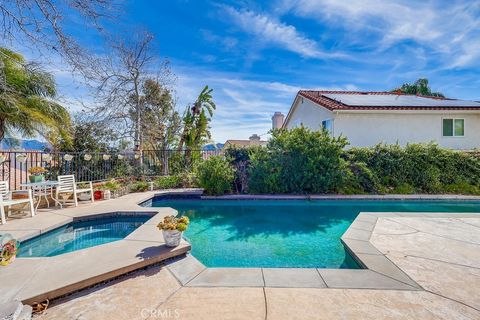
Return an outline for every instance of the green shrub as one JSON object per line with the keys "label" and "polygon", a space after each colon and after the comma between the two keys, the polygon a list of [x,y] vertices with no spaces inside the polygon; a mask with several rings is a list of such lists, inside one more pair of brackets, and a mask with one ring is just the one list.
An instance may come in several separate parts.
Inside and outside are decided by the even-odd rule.
{"label": "green shrub", "polygon": [[[480,189],[480,159],[473,154],[440,148],[437,144],[430,143],[428,144],[408,144],[405,148],[398,145],[388,145],[380,144],[372,148],[353,148],[345,152],[344,158],[351,163],[358,162],[364,162],[378,181],[380,187],[378,192],[406,194],[417,193],[455,193],[478,194]],[[372,192],[364,188],[365,192]]]}
{"label": "green shrub", "polygon": [[388,189],[388,193],[393,194],[414,194],[415,192],[415,188],[411,185],[407,183],[403,183],[401,184],[396,186],[396,187],[389,190]]}
{"label": "green shrub", "polygon": [[387,188],[394,188],[406,181],[406,177],[404,169],[404,150],[398,145],[389,145],[379,144],[372,148],[353,148],[347,151],[346,154],[348,161],[353,163],[357,162],[361,162],[365,163],[372,173],[379,179],[379,183]]}
{"label": "green shrub", "polygon": [[156,188],[163,189],[170,189],[177,188],[182,186],[181,183],[180,177],[176,175],[172,175],[174,176],[163,176],[159,177],[154,180],[154,185]]}
{"label": "green shrub", "polygon": [[281,180],[280,171],[278,168],[279,164],[272,161],[271,155],[266,148],[262,148],[251,154],[251,162],[248,171],[249,178],[248,183],[248,189],[250,193],[257,194],[267,194],[284,193],[288,192]]}
{"label": "green shrub", "polygon": [[380,184],[378,178],[370,169],[364,162],[354,162],[349,164],[349,171],[347,177],[346,182],[340,192],[346,194],[378,193],[384,191],[382,186]]}
{"label": "green shrub", "polygon": [[235,171],[234,185],[236,193],[246,193],[248,190],[249,170],[251,162],[250,158],[252,154],[258,150],[259,146],[239,147],[232,145],[225,149],[224,153],[227,160],[231,164]]}
{"label": "green shrub", "polygon": [[197,180],[196,176],[194,172],[182,172],[176,175],[178,178],[180,182],[180,186],[184,188],[192,188],[197,187]]}
{"label": "green shrub", "polygon": [[209,195],[220,195],[231,192],[232,190],[234,178],[234,171],[228,162],[219,156],[213,156],[197,165],[196,172],[199,186],[203,188],[205,193]]}
{"label": "green shrub", "polygon": [[130,186],[130,190],[133,192],[144,192],[148,190],[149,186],[149,185],[147,182],[143,181],[139,181],[132,183]]}
{"label": "green shrub", "polygon": [[249,187],[251,192],[256,193],[320,193],[337,192],[344,186],[348,172],[347,162],[341,156],[344,148],[347,144],[347,140],[343,137],[333,137],[326,131],[312,131],[304,127],[300,127],[290,130],[275,130],[266,148],[262,148],[251,154],[251,165],[249,171]]}
{"label": "green shrub", "polygon": [[466,181],[460,181],[451,184],[445,185],[445,191],[446,193],[459,194],[467,194],[476,195],[480,194],[480,187],[477,185],[473,185],[469,183]]}
{"label": "green shrub", "polygon": [[113,192],[119,190],[121,186],[121,184],[114,179],[112,179],[110,180],[104,184],[104,187],[109,190]]}

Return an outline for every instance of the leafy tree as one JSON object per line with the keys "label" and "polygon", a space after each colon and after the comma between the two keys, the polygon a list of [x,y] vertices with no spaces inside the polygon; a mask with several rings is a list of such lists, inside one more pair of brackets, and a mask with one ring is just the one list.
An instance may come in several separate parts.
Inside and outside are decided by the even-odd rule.
{"label": "leafy tree", "polygon": [[112,146],[117,139],[114,131],[103,123],[101,121],[100,123],[86,117],[79,115],[75,116],[72,133],[73,137],[71,145],[67,145],[63,144],[62,151],[87,152],[99,153],[102,152],[116,151]]}
{"label": "leafy tree", "polygon": [[400,87],[393,90],[391,91],[400,93],[417,95],[437,97],[444,97],[443,93],[437,92],[432,92],[431,88],[429,86],[428,79],[424,78],[421,78],[417,80],[412,84],[408,83],[405,83]]}
{"label": "leafy tree", "polygon": [[19,54],[4,48],[0,48],[0,141],[8,134],[17,132],[26,137],[32,137],[36,134],[40,134],[44,135],[51,131],[55,132],[66,141],[69,142],[70,120],[70,116],[67,110],[62,106],[54,101],[57,92],[56,91],[54,79],[52,75],[42,70],[38,65],[31,63],[27,63],[23,57]]}
{"label": "leafy tree", "polygon": [[213,114],[213,112],[216,108],[212,95],[213,89],[210,89],[207,84],[203,89],[196,100],[194,104],[186,109],[183,119],[184,128],[181,136],[178,149],[182,151],[185,145],[187,150],[199,149],[205,141],[211,138],[209,123]]}
{"label": "leafy tree", "polygon": [[175,109],[175,104],[171,92],[164,87],[157,81],[153,79],[147,79],[143,85],[142,91],[143,113],[141,123],[144,143],[146,148],[154,150],[164,150],[169,149],[177,142],[181,127],[181,117]]}

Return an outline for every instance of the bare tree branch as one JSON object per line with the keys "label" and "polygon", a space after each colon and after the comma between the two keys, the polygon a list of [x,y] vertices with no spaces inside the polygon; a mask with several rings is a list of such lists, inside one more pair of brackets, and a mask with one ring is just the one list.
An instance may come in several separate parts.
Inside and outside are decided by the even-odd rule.
{"label": "bare tree branch", "polygon": [[82,18],[83,22],[101,31],[100,19],[111,18],[113,13],[118,12],[120,0],[66,0],[62,1],[46,0],[8,0],[0,2],[0,33],[4,42],[29,43],[32,48],[45,49],[57,52],[75,70],[85,73],[89,72],[89,68],[92,64],[92,58],[78,43],[75,38],[69,35],[65,30],[66,25],[73,22],[68,17]]}
{"label": "bare tree branch", "polygon": [[153,81],[163,86],[167,86],[172,83],[172,76],[167,62],[160,60],[153,49],[153,37],[148,33],[144,32],[135,36],[128,41],[122,40],[117,40],[112,43],[112,55],[99,58],[99,62],[92,71],[95,96],[96,104],[91,110],[100,118],[105,119],[120,132],[129,133],[134,142],[135,149],[140,150],[143,144],[146,129],[143,125],[146,113],[146,100],[144,95],[145,85],[148,81]]}

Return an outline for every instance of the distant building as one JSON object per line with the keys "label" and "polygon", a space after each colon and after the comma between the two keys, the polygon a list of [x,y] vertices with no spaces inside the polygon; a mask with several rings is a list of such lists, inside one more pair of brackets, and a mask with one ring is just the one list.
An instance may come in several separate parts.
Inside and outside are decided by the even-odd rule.
{"label": "distant building", "polygon": [[238,140],[230,139],[225,142],[224,147],[225,148],[230,147],[228,146],[245,147],[257,145],[264,146],[269,142],[260,139],[262,138],[256,134],[251,135],[248,140]]}
{"label": "distant building", "polygon": [[408,143],[435,142],[446,148],[462,150],[469,150],[480,147],[480,103],[472,101],[411,95],[388,92],[324,91],[317,91],[303,90],[298,92],[282,127],[289,129],[302,125],[313,130],[319,130],[323,127],[336,137],[341,136],[347,137],[351,147],[373,146],[379,143],[383,143],[404,145]]}
{"label": "distant building", "polygon": [[284,115],[280,112],[275,112],[272,118],[272,128],[274,129],[278,129],[282,128],[284,121]]}

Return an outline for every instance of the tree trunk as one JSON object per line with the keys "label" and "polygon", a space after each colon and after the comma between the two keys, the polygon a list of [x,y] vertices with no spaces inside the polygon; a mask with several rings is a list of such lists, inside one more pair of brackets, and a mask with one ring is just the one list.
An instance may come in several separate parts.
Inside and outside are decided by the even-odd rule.
{"label": "tree trunk", "polygon": [[180,139],[177,150],[178,150],[179,154],[182,150],[183,152],[183,148],[185,143],[185,137],[187,133],[187,129],[184,127],[183,131],[180,137]]}
{"label": "tree trunk", "polygon": [[2,142],[5,136],[5,118],[0,118],[0,142]]}

